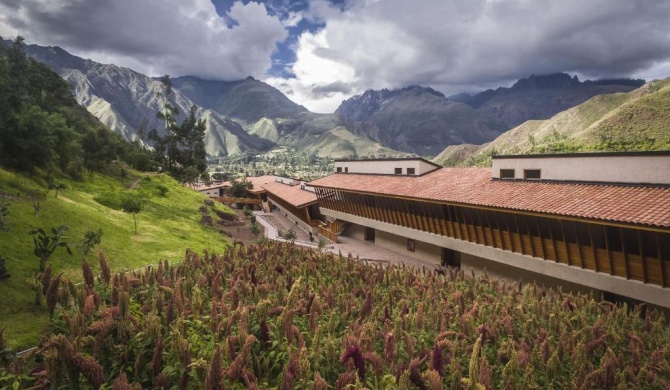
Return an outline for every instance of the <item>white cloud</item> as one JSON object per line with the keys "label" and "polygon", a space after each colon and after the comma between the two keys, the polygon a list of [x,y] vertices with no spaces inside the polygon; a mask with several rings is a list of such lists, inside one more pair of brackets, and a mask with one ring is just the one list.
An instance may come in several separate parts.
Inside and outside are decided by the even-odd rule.
{"label": "white cloud", "polygon": [[296,46],[297,59],[292,69],[297,78],[290,80],[268,80],[295,100],[311,109],[332,112],[343,98],[347,98],[344,93],[322,93],[337,82],[351,86],[351,92],[360,93],[366,89],[395,88],[415,84],[428,85],[447,93],[453,93],[479,86],[491,86],[534,74],[545,74],[565,71],[591,77],[627,77],[642,74],[658,74],[653,69],[662,69],[670,60],[670,4],[662,0],[635,1],[621,0],[561,0],[509,0],[505,1],[479,0],[423,0],[419,2],[406,0],[349,0],[344,12],[324,0],[313,0],[305,16],[308,20],[325,23],[325,27],[316,33],[303,32]]}
{"label": "white cloud", "polygon": [[[59,45],[76,54],[103,62],[110,62],[150,74],[194,75],[206,78],[225,79],[238,79],[251,75],[262,77],[271,65],[271,55],[276,49],[276,44],[285,40],[288,34],[278,17],[269,15],[264,5],[252,2],[245,5],[239,1],[235,2],[227,15],[220,18],[210,0],[28,0],[0,0],[0,9],[0,31],[23,35],[29,43],[45,45]],[[234,21],[231,27],[227,27],[227,21]]]}
{"label": "white cloud", "polygon": [[[266,80],[297,102],[317,112],[332,112],[342,100],[367,89],[396,88],[416,84],[430,86],[447,94],[497,86],[522,77],[563,71],[586,77],[666,77],[670,68],[670,1],[659,0],[346,0],[343,6],[334,6],[329,0],[310,0],[306,10],[303,1],[280,0],[265,4],[235,2],[227,14],[220,18],[210,0],[0,0],[0,35],[11,37],[21,33],[29,43],[61,46],[75,54],[102,62],[125,66],[150,75],[170,74],[176,76],[186,74],[215,79],[239,79],[250,75],[263,79],[272,65],[272,53],[302,21],[326,26],[317,31],[306,31],[289,39],[297,60],[288,66],[296,78],[286,79],[273,77]],[[287,63],[286,56],[277,61]]]}

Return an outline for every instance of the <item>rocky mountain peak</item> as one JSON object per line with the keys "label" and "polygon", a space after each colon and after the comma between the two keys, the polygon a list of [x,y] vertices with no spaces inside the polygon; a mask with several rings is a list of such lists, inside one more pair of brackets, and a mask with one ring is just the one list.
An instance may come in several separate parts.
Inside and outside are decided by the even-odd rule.
{"label": "rocky mountain peak", "polygon": [[415,99],[422,96],[445,98],[445,95],[428,87],[415,85],[393,90],[386,89],[376,90],[366,90],[363,94],[354,96],[342,102],[335,113],[343,117],[358,121],[367,120],[379,110],[385,104],[392,99],[396,100],[400,98]]}
{"label": "rocky mountain peak", "polygon": [[547,89],[564,88],[577,86],[582,84],[576,75],[573,77],[565,73],[558,73],[554,74],[537,76],[533,75],[527,78],[520,79],[510,88],[515,91],[534,89]]}

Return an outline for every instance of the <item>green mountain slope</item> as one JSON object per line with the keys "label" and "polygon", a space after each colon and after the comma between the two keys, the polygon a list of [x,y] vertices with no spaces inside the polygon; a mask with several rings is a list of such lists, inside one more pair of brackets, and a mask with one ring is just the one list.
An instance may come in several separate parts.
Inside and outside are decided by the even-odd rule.
{"label": "green mountain slope", "polygon": [[481,166],[490,165],[490,155],[495,154],[521,154],[602,151],[670,150],[670,79],[650,82],[631,92],[595,96],[582,104],[560,113],[547,120],[528,121],[517,127],[508,131],[493,141],[482,145],[466,145],[450,146],[433,160],[437,163],[448,166],[477,165]]}
{"label": "green mountain slope", "polygon": [[[68,225],[67,237],[74,255],[68,255],[64,248],[59,248],[49,261],[53,263],[52,276],[63,272],[65,276],[80,280],[83,251],[76,246],[87,230],[103,230],[101,248],[112,270],[132,270],[163,259],[175,262],[181,259],[186,248],[221,251],[228,243],[215,229],[206,227],[200,222],[204,196],[180,185],[168,176],[145,175],[116,166],[111,170],[117,173],[113,176],[94,174],[82,182],[58,181],[67,187],[55,197],[53,191],[46,193],[45,183],[33,177],[16,174],[0,169],[0,203],[9,203],[10,231],[0,231],[0,255],[5,258],[10,278],[0,282],[0,295],[3,303],[0,307],[0,329],[5,328],[5,336],[13,348],[23,348],[37,344],[41,330],[50,323],[44,304],[35,307],[34,294],[29,282],[38,272],[38,259],[33,253],[33,243],[29,231],[38,227],[48,231],[61,225]],[[120,210],[121,199],[129,194],[144,198],[144,209],[137,215],[138,235],[133,234],[133,216]],[[86,256],[95,274],[100,274],[96,249]],[[221,212],[231,212],[224,206],[215,206]],[[38,203],[39,215],[34,212]]]}

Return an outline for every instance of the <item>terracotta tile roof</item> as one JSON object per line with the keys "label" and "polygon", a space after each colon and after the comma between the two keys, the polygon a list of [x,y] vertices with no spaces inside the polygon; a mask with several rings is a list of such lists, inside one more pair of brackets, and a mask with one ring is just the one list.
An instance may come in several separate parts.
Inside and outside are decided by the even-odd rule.
{"label": "terracotta tile roof", "polygon": [[246,180],[252,183],[253,187],[249,192],[254,193],[258,193],[263,192],[263,185],[270,183],[275,182],[276,178],[274,175],[263,175],[265,176],[253,177],[247,177]]}
{"label": "terracotta tile roof", "polygon": [[419,177],[348,174],[333,174],[309,183],[310,186],[347,190],[366,193],[390,195],[463,204],[525,211],[626,223],[640,224],[663,227],[670,227],[670,188],[656,187],[643,187],[574,183],[492,180],[490,168],[443,168]]}
{"label": "terracotta tile roof", "polygon": [[225,181],[227,182],[223,182],[210,185],[206,185],[196,186],[195,189],[197,191],[202,191],[220,188],[225,187],[230,187],[230,181]]}
{"label": "terracotta tile roof", "polygon": [[289,185],[278,182],[273,182],[264,185],[263,187],[270,195],[281,199],[298,208],[304,207],[317,202],[316,194],[310,191],[301,189],[300,185]]}

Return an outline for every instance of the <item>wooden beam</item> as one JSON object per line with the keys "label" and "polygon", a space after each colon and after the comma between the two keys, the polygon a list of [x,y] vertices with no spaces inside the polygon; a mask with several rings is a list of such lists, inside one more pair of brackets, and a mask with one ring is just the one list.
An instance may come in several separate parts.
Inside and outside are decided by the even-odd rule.
{"label": "wooden beam", "polygon": [[668,287],[668,283],[667,281],[664,263],[666,261],[670,261],[670,259],[666,260],[662,259],[661,256],[661,249],[659,235],[658,233],[655,233],[655,239],[656,243],[658,260],[659,260],[660,273],[662,280],[662,286],[664,287]]}
{"label": "wooden beam", "polygon": [[600,260],[595,246],[594,243],[592,232],[591,224],[587,224],[588,231],[589,235],[590,245],[592,250],[594,261],[595,266],[595,270],[596,272],[600,272],[599,262]]}
{"label": "wooden beam", "polygon": [[565,230],[563,224],[563,222],[559,220],[559,223],[561,227],[561,231],[564,245],[566,252],[567,257],[568,265],[572,265],[572,259],[571,257],[568,243],[566,239]]}
{"label": "wooden beam", "polygon": [[546,247],[540,226],[539,220],[541,220],[537,217],[535,217],[536,227],[539,239],[540,239],[541,246],[542,252],[542,258],[547,259],[548,259],[547,254]]}
{"label": "wooden beam", "polygon": [[578,254],[580,265],[581,268],[585,268],[584,263],[583,255],[580,241],[579,239],[579,235],[577,231],[577,223],[573,221],[573,231],[575,238],[578,250]]}
{"label": "wooden beam", "polygon": [[604,237],[605,239],[606,250],[608,254],[608,259],[610,267],[610,274],[614,276],[614,267],[611,250],[609,243],[609,240],[608,231],[607,227],[603,226]]}
{"label": "wooden beam", "polygon": [[619,232],[621,244],[621,249],[623,254],[624,260],[626,279],[630,279],[629,261],[628,254],[626,251],[625,238],[624,240],[623,229],[619,227]]}
{"label": "wooden beam", "polygon": [[505,219],[505,223],[510,241],[511,249],[512,252],[518,252],[515,247],[514,240],[512,236],[512,233],[509,226],[508,218],[506,216]]}
{"label": "wooden beam", "polygon": [[461,213],[460,213],[463,220],[463,226],[465,231],[465,235],[468,241],[472,242],[472,241],[468,227],[467,221],[465,217],[464,207],[459,207]]}
{"label": "wooden beam", "polygon": [[641,231],[638,230],[637,233],[638,244],[643,274],[643,281],[644,283],[648,283],[649,279],[648,278],[648,273],[645,255],[644,254],[644,249],[643,247]]}

